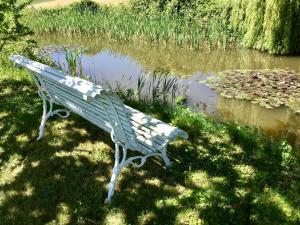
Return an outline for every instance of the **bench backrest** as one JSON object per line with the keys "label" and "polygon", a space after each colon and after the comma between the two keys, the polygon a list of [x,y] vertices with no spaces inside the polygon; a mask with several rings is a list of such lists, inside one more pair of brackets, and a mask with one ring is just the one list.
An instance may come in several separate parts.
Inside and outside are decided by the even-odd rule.
{"label": "bench backrest", "polygon": [[17,64],[31,71],[34,79],[39,88],[39,93],[47,98],[54,103],[62,105],[75,112],[96,125],[109,132],[113,132],[112,134],[114,141],[119,142],[131,149],[141,151],[129,116],[125,107],[121,99],[113,92],[100,86],[79,78],[70,76],[62,72],[40,63],[28,59],[22,56],[14,55],[10,59]]}

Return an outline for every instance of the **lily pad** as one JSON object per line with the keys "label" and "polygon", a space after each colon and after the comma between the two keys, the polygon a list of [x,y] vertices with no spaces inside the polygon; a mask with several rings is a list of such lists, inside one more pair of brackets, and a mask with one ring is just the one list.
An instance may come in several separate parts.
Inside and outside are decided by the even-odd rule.
{"label": "lily pad", "polygon": [[286,106],[295,112],[299,112],[300,106],[300,74],[290,70],[232,70],[220,73],[216,76],[208,78],[205,82],[218,93],[224,97],[238,99],[247,100],[266,108],[274,108],[282,106]]}

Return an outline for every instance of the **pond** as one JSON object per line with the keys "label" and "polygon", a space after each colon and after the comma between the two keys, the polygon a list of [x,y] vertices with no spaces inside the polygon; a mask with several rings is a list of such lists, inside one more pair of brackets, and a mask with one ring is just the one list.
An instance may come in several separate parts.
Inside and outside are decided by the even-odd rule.
{"label": "pond", "polygon": [[188,96],[189,103],[194,109],[204,111],[209,114],[212,114],[225,121],[235,121],[244,124],[256,126],[269,135],[276,137],[284,135],[288,137],[293,144],[300,144],[300,116],[283,107],[274,109],[266,109],[246,101],[227,99],[220,96],[207,86],[198,82],[225,70],[240,69],[273,69],[278,68],[283,69],[288,68],[300,72],[300,57],[273,56],[268,54],[252,50],[239,49],[223,50],[193,50],[186,48],[163,44],[159,45],[136,42],[129,42],[124,43],[102,37],[84,36],[69,36],[57,34],[50,36],[38,36],[37,39],[40,46],[46,46],[48,51],[51,50],[51,56],[54,60],[63,64],[65,63],[64,52],[56,46],[72,45],[73,46],[83,46],[86,50],[82,57],[83,73],[92,77],[99,82],[108,82],[112,84],[117,81],[126,85],[136,85],[137,78],[158,67],[168,69],[172,74],[180,77],[183,92]]}

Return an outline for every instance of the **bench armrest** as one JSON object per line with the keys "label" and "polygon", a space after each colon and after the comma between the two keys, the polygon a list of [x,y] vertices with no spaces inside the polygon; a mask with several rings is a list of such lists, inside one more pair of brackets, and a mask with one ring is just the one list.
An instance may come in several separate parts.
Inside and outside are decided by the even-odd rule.
{"label": "bench armrest", "polygon": [[37,74],[41,74],[41,75],[51,79],[52,80],[62,84],[68,87],[73,89],[82,94],[82,95],[85,100],[89,100],[96,97],[98,95],[100,95],[104,93],[108,93],[111,91],[98,85],[93,84],[92,82],[81,79],[81,78],[69,76],[68,74],[65,74],[61,71],[52,68],[48,66],[38,62],[29,59],[19,55],[14,55],[9,58],[13,63],[14,63],[27,69],[32,72],[34,72]]}

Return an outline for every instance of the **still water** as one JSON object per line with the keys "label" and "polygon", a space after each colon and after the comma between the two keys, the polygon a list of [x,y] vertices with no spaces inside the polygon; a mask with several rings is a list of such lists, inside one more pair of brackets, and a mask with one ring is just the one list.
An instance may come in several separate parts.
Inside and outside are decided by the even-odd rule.
{"label": "still water", "polygon": [[92,77],[99,82],[108,82],[112,84],[117,81],[127,87],[131,87],[136,85],[138,77],[158,67],[167,69],[173,74],[181,78],[182,89],[188,97],[190,105],[195,109],[205,111],[206,113],[213,114],[226,121],[236,121],[244,124],[256,126],[268,134],[275,137],[287,134],[293,143],[300,144],[300,115],[297,115],[286,108],[270,109],[263,108],[246,101],[227,99],[219,96],[211,89],[205,85],[198,82],[225,70],[240,69],[263,69],[288,68],[300,72],[300,57],[271,56],[271,55],[252,50],[243,50],[239,49],[227,50],[193,50],[181,47],[176,47],[169,45],[156,45],[144,43],[127,42],[123,43],[102,37],[84,36],[68,36],[56,34],[52,36],[41,36],[37,37],[40,46],[44,46],[51,50],[51,57],[56,61],[62,64],[65,64],[64,52],[56,46],[83,46],[86,50],[82,57],[83,73]]}

